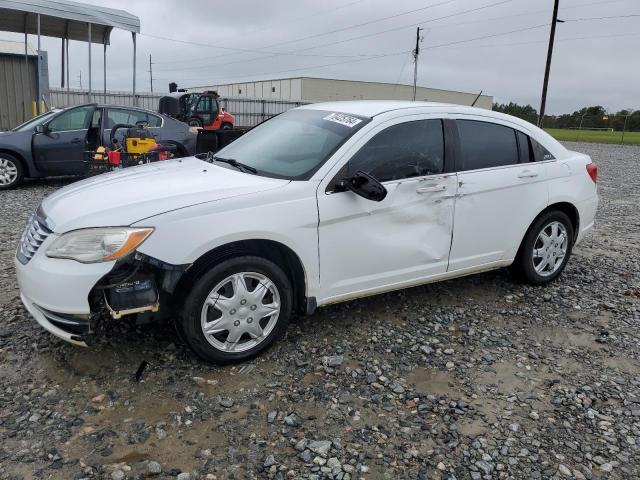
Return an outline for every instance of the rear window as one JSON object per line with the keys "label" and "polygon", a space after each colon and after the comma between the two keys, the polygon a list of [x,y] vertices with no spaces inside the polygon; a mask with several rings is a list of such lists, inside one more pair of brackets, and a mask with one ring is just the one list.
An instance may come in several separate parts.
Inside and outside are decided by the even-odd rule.
{"label": "rear window", "polygon": [[547,149],[534,139],[530,139],[532,147],[534,157],[535,161],[539,161],[554,160],[555,158]]}
{"label": "rear window", "polygon": [[124,109],[115,109],[109,108],[107,116],[107,124],[106,128],[110,129],[117,124],[134,125],[138,122],[147,122],[149,127],[162,127],[162,121],[161,117],[148,113],[144,111]]}
{"label": "rear window", "polygon": [[535,161],[532,150],[529,137],[525,134],[521,132],[517,131],[516,133],[518,141],[518,145],[520,158],[519,157],[520,163],[527,163]]}
{"label": "rear window", "polygon": [[464,170],[472,170],[510,165],[518,163],[518,146],[515,131],[511,128],[496,124],[472,120],[457,120],[457,124],[461,146]]}

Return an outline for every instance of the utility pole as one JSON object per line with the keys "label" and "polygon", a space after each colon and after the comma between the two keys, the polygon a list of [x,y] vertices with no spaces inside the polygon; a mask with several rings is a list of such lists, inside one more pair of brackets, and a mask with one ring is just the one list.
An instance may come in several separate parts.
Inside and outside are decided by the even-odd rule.
{"label": "utility pole", "polygon": [[558,19],[559,0],[554,0],[554,6],[552,18],[550,34],[547,57],[543,86],[540,110],[539,113],[538,126],[542,128],[545,111],[548,85],[551,64],[554,45],[556,26],[557,23],[563,23],[563,21]]}
{"label": "utility pole", "polygon": [[149,56],[149,65],[150,83],[151,92],[153,95],[153,84],[152,65],[152,57],[150,53]]}
{"label": "utility pole", "polygon": [[420,39],[420,31],[424,29],[417,26],[416,33],[416,43],[415,48],[413,52],[414,60],[414,69],[413,92],[413,96],[412,98],[414,102],[416,99],[417,82],[418,66],[419,49]]}
{"label": "utility pole", "polygon": [[79,79],[80,89],[82,90],[83,86],[82,88],[82,73],[80,69],[79,75]]}

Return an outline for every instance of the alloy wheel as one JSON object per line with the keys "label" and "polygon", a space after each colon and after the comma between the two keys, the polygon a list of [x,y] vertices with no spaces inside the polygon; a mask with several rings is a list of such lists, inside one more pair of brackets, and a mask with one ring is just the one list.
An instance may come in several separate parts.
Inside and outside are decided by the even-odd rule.
{"label": "alloy wheel", "polygon": [[274,282],[264,275],[256,272],[241,272],[229,276],[217,284],[206,298],[201,311],[201,326],[203,334],[209,343],[217,349],[226,352],[242,352],[254,348],[267,338],[277,323],[281,308],[280,294]]}
{"label": "alloy wheel", "polygon": [[569,240],[566,228],[561,222],[553,221],[542,228],[534,244],[532,255],[532,260],[534,269],[537,274],[543,277],[547,277],[553,275],[562,265],[568,250]]}
{"label": "alloy wheel", "polygon": [[7,186],[13,184],[17,180],[18,174],[18,169],[12,160],[4,158],[0,158],[0,185]]}

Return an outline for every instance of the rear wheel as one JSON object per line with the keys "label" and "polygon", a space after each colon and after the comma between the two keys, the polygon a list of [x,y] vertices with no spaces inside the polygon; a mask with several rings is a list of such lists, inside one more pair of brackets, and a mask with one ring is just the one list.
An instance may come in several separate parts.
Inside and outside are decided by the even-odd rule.
{"label": "rear wheel", "polygon": [[11,155],[6,153],[0,153],[0,190],[10,189],[19,185],[22,181],[24,174],[22,163],[18,159]]}
{"label": "rear wheel", "polygon": [[289,279],[279,266],[268,260],[259,257],[243,256],[221,262],[199,278],[191,290],[185,301],[182,320],[178,326],[186,342],[203,359],[217,363],[229,363],[249,359],[265,349],[286,331],[292,308],[292,289]]}
{"label": "rear wheel", "polygon": [[231,129],[233,128],[232,124],[226,122],[222,124],[221,127],[224,130]]}
{"label": "rear wheel", "polygon": [[188,125],[192,127],[196,127],[200,128],[204,126],[203,125],[202,121],[198,118],[190,118],[188,122]]}
{"label": "rear wheel", "polygon": [[569,218],[565,213],[558,211],[551,211],[543,215],[535,221],[527,233],[513,266],[516,273],[528,283],[535,285],[542,285],[552,282],[562,273],[571,255],[574,235],[573,226]]}

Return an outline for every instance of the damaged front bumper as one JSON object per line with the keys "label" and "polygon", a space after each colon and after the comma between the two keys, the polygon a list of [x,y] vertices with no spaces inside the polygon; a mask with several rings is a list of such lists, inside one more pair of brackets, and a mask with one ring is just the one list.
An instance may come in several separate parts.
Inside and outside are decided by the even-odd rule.
{"label": "damaged front bumper", "polygon": [[158,311],[160,300],[160,289],[170,293],[186,268],[166,264],[150,257],[137,253],[121,261],[90,264],[84,264],[71,260],[50,258],[45,255],[46,245],[44,244],[25,265],[16,259],[15,265],[23,304],[36,321],[47,331],[64,340],[79,346],[87,346],[90,342],[90,335],[95,329],[94,321],[106,313],[115,319],[134,313]]}
{"label": "damaged front bumper", "polygon": [[59,338],[78,346],[87,347],[86,339],[90,331],[90,324],[88,314],[85,319],[81,315],[67,316],[51,312],[38,306],[22,293],[21,299],[26,309],[45,330]]}

